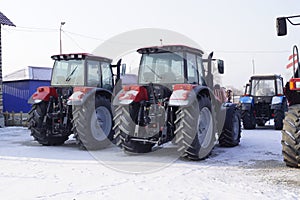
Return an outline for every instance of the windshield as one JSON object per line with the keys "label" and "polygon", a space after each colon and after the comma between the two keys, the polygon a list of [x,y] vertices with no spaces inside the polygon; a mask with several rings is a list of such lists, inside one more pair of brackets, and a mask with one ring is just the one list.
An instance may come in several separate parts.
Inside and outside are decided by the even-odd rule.
{"label": "windshield", "polygon": [[251,95],[256,96],[274,96],[275,94],[275,81],[273,80],[268,80],[254,79],[253,81],[252,79]]}
{"label": "windshield", "polygon": [[51,85],[65,85],[80,86],[84,85],[84,60],[56,60],[54,65],[53,68]]}
{"label": "windshield", "polygon": [[141,84],[154,83],[184,83],[184,68],[183,57],[182,53],[176,53],[164,52],[166,53],[148,54],[143,54],[140,66],[139,75],[139,83]]}

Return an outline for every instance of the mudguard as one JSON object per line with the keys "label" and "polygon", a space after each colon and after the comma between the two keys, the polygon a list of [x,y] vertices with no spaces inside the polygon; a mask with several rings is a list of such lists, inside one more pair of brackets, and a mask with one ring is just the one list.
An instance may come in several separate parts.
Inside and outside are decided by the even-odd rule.
{"label": "mudguard", "polygon": [[248,96],[245,96],[241,97],[239,101],[241,105],[241,110],[251,110],[251,107],[254,106],[253,97]]}
{"label": "mudguard", "polygon": [[123,86],[123,88],[116,96],[113,101],[113,105],[128,105],[132,103],[133,102],[139,102],[145,100],[147,101],[148,99],[148,94],[146,88],[142,86],[136,85],[125,85],[127,86]]}
{"label": "mudguard", "polygon": [[112,97],[112,93],[110,90],[102,89],[104,88],[86,87],[74,87],[73,92],[73,93],[68,99],[67,105],[81,105],[88,99],[92,96],[99,95],[104,96],[109,99],[113,98]]}
{"label": "mudguard", "polygon": [[169,106],[190,106],[197,98],[197,94],[204,92],[210,96],[214,98],[214,96],[212,92],[208,87],[204,86],[197,86],[189,84],[177,84],[173,86],[173,91],[170,97]]}
{"label": "mudguard", "polygon": [[275,110],[283,109],[284,107],[284,102],[286,102],[286,97],[284,96],[274,96],[272,99],[271,105],[271,109],[277,109]]}
{"label": "mudguard", "polygon": [[36,92],[29,98],[28,103],[29,104],[33,104],[40,103],[42,101],[49,101],[51,95],[57,98],[58,94],[57,96],[56,89],[54,87],[44,86],[40,86],[42,87],[38,87]]}

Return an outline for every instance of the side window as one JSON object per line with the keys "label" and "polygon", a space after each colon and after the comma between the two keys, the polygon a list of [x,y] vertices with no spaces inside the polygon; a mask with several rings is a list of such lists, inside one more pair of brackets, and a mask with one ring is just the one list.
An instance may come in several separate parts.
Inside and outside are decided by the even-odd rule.
{"label": "side window", "polygon": [[102,79],[102,84],[103,88],[110,90],[114,89],[113,88],[112,77],[113,76],[112,73],[110,66],[110,64],[108,63],[103,62],[101,63]]}
{"label": "side window", "polygon": [[245,95],[250,95],[250,83],[247,83],[245,89]]}
{"label": "side window", "polygon": [[88,70],[87,75],[87,85],[92,87],[96,87],[100,85],[101,81],[100,76],[100,65],[99,61],[94,61],[91,60],[87,61],[87,66]]}
{"label": "side window", "polygon": [[188,79],[188,83],[193,83],[191,84],[199,83],[198,77],[198,73],[196,61],[196,55],[194,54],[187,53],[187,65]]}
{"label": "side window", "polygon": [[204,75],[205,77],[204,70],[203,61],[201,56],[197,56],[197,60],[198,72],[200,83],[201,85],[205,85],[205,81],[204,77],[205,79]]}

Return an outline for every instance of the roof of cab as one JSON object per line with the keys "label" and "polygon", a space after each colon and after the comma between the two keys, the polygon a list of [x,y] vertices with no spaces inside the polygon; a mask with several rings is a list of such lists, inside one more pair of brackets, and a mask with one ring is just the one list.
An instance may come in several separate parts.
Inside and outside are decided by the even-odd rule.
{"label": "roof of cab", "polygon": [[144,54],[155,53],[172,52],[189,52],[191,53],[203,55],[204,53],[204,51],[200,49],[195,48],[184,45],[165,45],[161,46],[154,46],[141,48],[136,51],[139,53]]}
{"label": "roof of cab", "polygon": [[87,57],[92,58],[99,60],[101,60],[106,61],[111,63],[112,61],[112,59],[104,57],[98,56],[88,53],[71,53],[69,54],[59,54],[51,56],[52,59],[55,60],[62,60],[79,59],[83,59]]}
{"label": "roof of cab", "polygon": [[273,74],[263,74],[259,75],[255,75],[251,76],[251,79],[272,79],[281,77],[281,75]]}

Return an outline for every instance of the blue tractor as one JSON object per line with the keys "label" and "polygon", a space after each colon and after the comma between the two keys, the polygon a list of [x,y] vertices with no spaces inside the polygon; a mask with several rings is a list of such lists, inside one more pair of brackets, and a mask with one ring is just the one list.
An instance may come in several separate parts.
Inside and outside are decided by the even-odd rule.
{"label": "blue tractor", "polygon": [[287,110],[287,100],[283,93],[283,78],[279,75],[256,75],[251,77],[248,84],[246,84],[245,93],[240,99],[241,108],[242,112],[242,120],[244,129],[255,129],[256,125],[260,126],[264,126],[267,121],[274,118],[274,128],[277,130],[281,130],[283,126],[283,121],[285,113]]}

